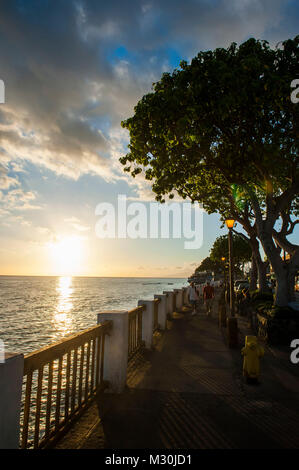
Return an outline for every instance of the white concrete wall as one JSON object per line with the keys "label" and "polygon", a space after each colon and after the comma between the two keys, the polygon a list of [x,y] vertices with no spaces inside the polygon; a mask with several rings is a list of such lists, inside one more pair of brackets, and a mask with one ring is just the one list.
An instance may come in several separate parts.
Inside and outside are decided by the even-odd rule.
{"label": "white concrete wall", "polygon": [[187,305],[189,303],[188,300],[188,287],[184,287],[183,290],[183,305]]}
{"label": "white concrete wall", "polygon": [[154,300],[139,300],[138,302],[138,306],[144,305],[145,309],[142,313],[142,340],[144,341],[146,350],[147,349],[151,349],[153,345],[154,318]]}
{"label": "white concrete wall", "polygon": [[173,291],[163,291],[163,294],[168,294],[167,299],[167,313],[171,315],[173,314]]}
{"label": "white concrete wall", "polygon": [[19,449],[20,420],[21,400],[24,364],[24,358],[23,354],[5,354],[5,361],[0,364],[0,449]]}
{"label": "white concrete wall", "polygon": [[181,289],[175,289],[174,291],[176,294],[176,308],[177,310],[181,310],[183,305],[183,290]]}
{"label": "white concrete wall", "polygon": [[165,330],[167,326],[167,299],[166,295],[161,295],[163,294],[159,295],[154,295],[155,300],[156,299],[160,299],[160,301],[158,305],[158,320],[159,326],[161,330]]}
{"label": "white concrete wall", "polygon": [[183,297],[184,293],[183,289],[184,288],[180,289],[180,296],[181,308],[182,308],[184,304],[184,300]]}
{"label": "white concrete wall", "polygon": [[188,286],[186,290],[186,300],[187,306],[189,303],[189,298],[190,290],[190,286]]}
{"label": "white concrete wall", "polygon": [[105,338],[104,367],[103,379],[109,381],[109,388],[107,391],[111,393],[120,393],[123,391],[126,384],[127,374],[128,352],[128,311],[104,311],[99,313],[97,318],[98,324],[106,320],[111,320],[113,324],[111,331]]}

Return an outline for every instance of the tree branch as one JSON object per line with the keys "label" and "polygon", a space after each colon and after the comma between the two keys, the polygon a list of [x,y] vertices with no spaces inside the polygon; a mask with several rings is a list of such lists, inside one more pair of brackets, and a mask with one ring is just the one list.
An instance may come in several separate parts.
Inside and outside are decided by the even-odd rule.
{"label": "tree branch", "polygon": [[293,254],[299,247],[298,245],[295,245],[288,241],[285,236],[284,236],[279,232],[277,232],[274,228],[273,231],[273,237],[276,242],[279,246],[280,248],[286,251],[290,254]]}

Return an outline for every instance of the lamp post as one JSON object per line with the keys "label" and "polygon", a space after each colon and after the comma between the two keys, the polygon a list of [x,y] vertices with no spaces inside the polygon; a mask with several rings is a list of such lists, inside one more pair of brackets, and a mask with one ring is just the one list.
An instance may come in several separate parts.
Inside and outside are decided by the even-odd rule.
{"label": "lamp post", "polygon": [[233,284],[234,280],[233,261],[233,242],[232,231],[235,221],[231,218],[225,221],[226,225],[229,230],[228,238],[229,252],[229,275],[230,309],[230,316],[227,320],[228,339],[229,347],[234,348],[238,346],[238,331],[237,318],[235,317],[234,306],[234,289]]}
{"label": "lamp post", "polygon": [[232,317],[234,317],[235,312],[234,311],[234,293],[233,284],[234,280],[233,263],[233,244],[232,231],[235,222],[234,219],[227,219],[225,222],[227,227],[229,230],[228,238],[229,252],[229,285],[230,291],[229,289],[230,295],[230,312]]}
{"label": "lamp post", "polygon": [[226,275],[225,264],[226,258],[224,257],[222,257],[221,260],[223,264],[223,268],[224,282],[224,289],[226,289]]}

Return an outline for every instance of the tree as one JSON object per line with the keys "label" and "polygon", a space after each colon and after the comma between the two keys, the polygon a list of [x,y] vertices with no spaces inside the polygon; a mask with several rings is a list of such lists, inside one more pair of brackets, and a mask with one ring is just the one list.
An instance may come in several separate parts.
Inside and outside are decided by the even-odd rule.
{"label": "tree", "polygon": [[[280,49],[271,49],[266,41],[249,40],[237,47],[234,42],[228,49],[219,48],[213,51],[200,52],[189,65],[184,60],[172,74],[167,73],[154,85],[153,92],[144,96],[136,106],[134,116],[121,123],[130,133],[129,153],[119,160],[134,177],[143,171],[145,178],[153,181],[152,187],[158,201],[165,202],[165,194],[172,198],[175,192],[181,197],[202,202],[207,212],[219,212],[223,219],[232,212],[247,232],[258,265],[259,250],[258,243],[259,239],[277,277],[276,305],[285,306],[293,295],[295,274],[299,266],[299,246],[289,242],[288,237],[297,222],[294,217],[299,195],[298,136],[298,115],[299,107],[290,100],[290,84],[297,73],[299,50],[299,35],[293,40],[286,40]],[[290,261],[285,264],[280,255],[283,248],[290,254]]]}
{"label": "tree", "polygon": [[195,273],[204,272],[221,272],[221,271],[223,268],[218,260],[212,260],[211,257],[206,257],[201,263],[195,271]]}
{"label": "tree", "polygon": [[[243,271],[243,267],[245,263],[250,261],[252,256],[252,251],[250,245],[243,237],[239,235],[233,234],[233,259],[235,267],[238,271]],[[217,262],[223,257],[225,257],[227,261],[229,259],[228,240],[228,235],[217,237],[210,252],[210,256],[211,260]]]}
{"label": "tree", "polygon": [[[201,263],[199,267],[195,269],[195,273],[200,272],[209,272],[223,273],[224,267],[228,262],[229,257],[228,248],[228,236],[224,235],[217,238],[214,243],[210,251],[210,256],[205,258]],[[234,269],[237,276],[243,272],[243,264],[251,260],[252,252],[250,246],[247,241],[243,239],[240,235],[233,234],[234,264]],[[224,263],[221,258],[226,257],[226,262]]]}
{"label": "tree", "polygon": [[249,275],[250,281],[250,285],[249,287],[250,291],[255,291],[257,287],[257,279],[258,273],[257,264],[254,255],[252,255],[251,264],[250,277]]}

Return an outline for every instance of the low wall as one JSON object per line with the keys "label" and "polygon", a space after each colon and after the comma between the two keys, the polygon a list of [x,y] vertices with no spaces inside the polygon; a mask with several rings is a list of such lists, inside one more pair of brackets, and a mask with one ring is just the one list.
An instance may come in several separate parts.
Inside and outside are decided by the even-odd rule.
{"label": "low wall", "polygon": [[[126,385],[128,361],[140,348],[151,349],[153,345],[153,336],[156,330],[165,330],[167,326],[167,317],[173,315],[174,310],[180,311],[184,305],[188,304],[188,288],[163,291],[163,294],[155,295],[153,300],[138,300],[136,308],[130,311],[109,311],[99,312],[97,318],[98,326],[63,339],[59,342],[25,356],[21,354],[8,354],[0,365],[0,449],[21,447],[25,448],[32,447],[37,448],[50,447],[70,426],[75,415],[79,416],[86,408],[87,403],[101,390],[107,393],[122,393]],[[56,396],[53,395],[52,383],[55,372],[57,376]],[[40,401],[44,393],[51,393],[44,402]],[[37,390],[35,400],[31,397],[32,389]],[[34,432],[30,441],[31,423],[34,427]],[[62,414],[62,406],[67,408],[67,413]],[[24,395],[24,403],[22,403],[22,383]],[[20,431],[22,427],[22,441],[20,445]],[[21,409],[23,409],[22,422],[20,422]],[[54,408],[54,416],[50,415]]]}

